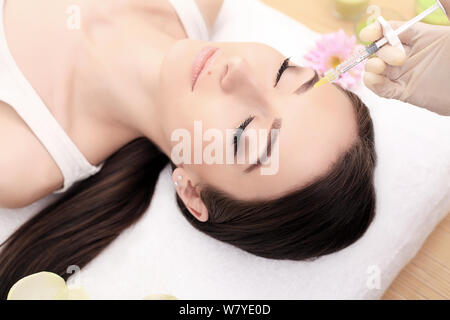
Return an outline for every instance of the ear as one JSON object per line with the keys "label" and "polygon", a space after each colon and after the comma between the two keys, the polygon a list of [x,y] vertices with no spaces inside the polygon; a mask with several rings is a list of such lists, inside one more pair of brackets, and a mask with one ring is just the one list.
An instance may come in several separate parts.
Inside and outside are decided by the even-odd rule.
{"label": "ear", "polygon": [[175,186],[177,193],[191,214],[198,220],[202,222],[206,222],[209,216],[208,211],[202,200],[200,196],[200,191],[198,187],[196,187],[192,177],[182,168],[176,168],[173,172],[172,176],[172,180]]}

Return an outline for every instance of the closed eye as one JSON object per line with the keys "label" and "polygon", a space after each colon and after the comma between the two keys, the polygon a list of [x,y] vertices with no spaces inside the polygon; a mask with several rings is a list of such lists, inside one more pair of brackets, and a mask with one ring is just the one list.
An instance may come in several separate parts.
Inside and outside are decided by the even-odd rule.
{"label": "closed eye", "polygon": [[285,71],[289,68],[294,67],[289,65],[290,58],[288,58],[284,60],[277,74],[276,82],[275,83],[274,87],[276,87],[282,76]]}
{"label": "closed eye", "polygon": [[254,116],[251,116],[243,122],[239,127],[235,129],[235,131],[233,135],[234,153],[234,156],[238,155],[237,154],[239,143],[241,137],[244,131],[248,126],[255,118]]}
{"label": "closed eye", "polygon": [[[311,89],[316,82],[319,81],[320,78],[317,72],[318,71],[314,71],[314,74],[312,78],[308,81],[302,84],[298,89],[294,91],[294,93],[299,94],[303,93]],[[276,87],[285,71],[289,68],[298,68],[298,67],[294,65],[289,65],[290,59],[291,58],[286,58],[283,62],[278,72],[276,82],[274,87]]]}

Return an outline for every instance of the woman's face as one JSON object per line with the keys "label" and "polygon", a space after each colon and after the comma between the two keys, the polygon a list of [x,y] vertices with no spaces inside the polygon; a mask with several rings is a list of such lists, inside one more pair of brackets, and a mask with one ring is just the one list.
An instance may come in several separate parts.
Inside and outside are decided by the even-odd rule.
{"label": "woman's face", "polygon": [[[228,193],[237,199],[252,200],[275,198],[303,186],[319,175],[326,173],[337,157],[350,147],[357,137],[357,128],[353,107],[345,95],[333,85],[327,85],[314,89],[313,85],[319,79],[313,70],[285,63],[292,67],[279,69],[287,59],[280,52],[266,45],[254,43],[216,43],[188,40],[182,40],[175,44],[163,62],[160,87],[161,120],[164,124],[167,150],[171,150],[169,155],[176,164],[180,159],[175,155],[184,156],[184,163],[180,165],[184,182],[195,186],[206,184]],[[207,57],[213,53],[199,77],[195,77],[202,55]],[[260,166],[253,165],[261,155],[264,163],[264,153],[269,161]],[[239,159],[246,163],[238,163],[234,156],[236,145]],[[235,128],[245,129],[240,137]],[[191,142],[184,145],[187,132]]]}

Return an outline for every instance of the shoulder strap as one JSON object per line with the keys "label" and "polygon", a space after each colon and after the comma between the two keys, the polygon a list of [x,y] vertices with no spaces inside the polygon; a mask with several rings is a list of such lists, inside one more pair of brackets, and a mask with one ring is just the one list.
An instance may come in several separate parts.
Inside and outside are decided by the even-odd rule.
{"label": "shoulder strap", "polygon": [[101,170],[103,164],[97,167],[91,165],[56,120],[46,106],[42,100],[28,81],[18,67],[8,47],[5,34],[3,16],[5,0],[0,0],[0,95],[0,99],[11,106],[25,122],[48,151],[60,169],[64,177],[64,187],[55,193],[60,193],[65,191],[77,181],[85,179]]}
{"label": "shoulder strap", "polygon": [[168,0],[172,5],[177,13],[184,27],[187,34],[190,39],[207,41],[210,40],[210,35],[204,18],[195,0]]}

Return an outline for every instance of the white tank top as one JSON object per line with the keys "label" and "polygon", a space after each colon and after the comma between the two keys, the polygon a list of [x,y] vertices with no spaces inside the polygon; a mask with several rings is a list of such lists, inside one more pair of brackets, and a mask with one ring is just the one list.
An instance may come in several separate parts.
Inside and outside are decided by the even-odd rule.
{"label": "white tank top", "polygon": [[[93,166],[80,151],[57,121],[34,89],[25,77],[16,63],[8,47],[4,27],[4,10],[5,0],[0,0],[0,100],[11,106],[24,121],[47,150],[54,160],[61,171],[64,178],[64,186],[53,193],[60,193],[64,192],[77,182],[85,179],[99,172],[104,165]],[[209,40],[208,30],[202,15],[195,0],[169,0],[179,16],[189,38],[197,40]]]}

